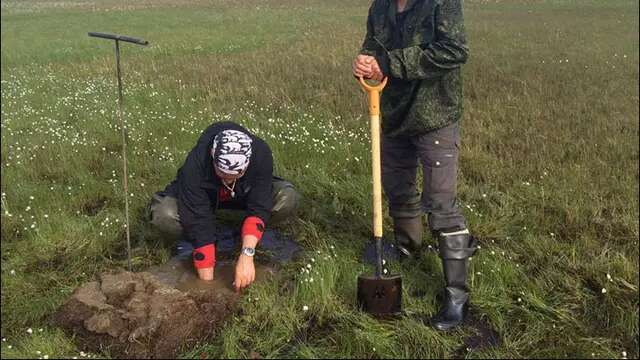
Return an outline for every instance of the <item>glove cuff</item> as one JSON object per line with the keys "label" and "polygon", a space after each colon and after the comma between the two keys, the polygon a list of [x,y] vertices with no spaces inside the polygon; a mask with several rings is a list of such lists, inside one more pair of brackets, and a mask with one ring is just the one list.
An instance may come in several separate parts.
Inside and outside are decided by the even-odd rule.
{"label": "glove cuff", "polygon": [[216,260],[215,257],[216,252],[215,251],[215,244],[210,244],[194,249],[192,255],[194,265],[196,269],[215,267]]}

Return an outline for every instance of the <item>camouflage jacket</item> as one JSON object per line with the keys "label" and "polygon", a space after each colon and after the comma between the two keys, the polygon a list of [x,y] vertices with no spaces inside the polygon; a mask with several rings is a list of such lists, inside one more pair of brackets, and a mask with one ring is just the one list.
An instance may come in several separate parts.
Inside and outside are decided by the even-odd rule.
{"label": "camouflage jacket", "polygon": [[462,94],[461,65],[466,62],[468,51],[463,23],[462,0],[408,0],[404,11],[397,15],[396,0],[374,0],[369,11],[366,36],[360,53],[375,56],[384,74],[389,77],[388,85],[383,91],[381,99],[381,107],[383,131],[387,136],[414,136],[448,125],[459,120],[462,114]]}

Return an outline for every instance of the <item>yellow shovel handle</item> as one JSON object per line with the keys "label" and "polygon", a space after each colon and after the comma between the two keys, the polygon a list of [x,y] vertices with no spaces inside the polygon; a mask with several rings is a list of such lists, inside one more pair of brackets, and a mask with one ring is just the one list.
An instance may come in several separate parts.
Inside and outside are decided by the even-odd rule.
{"label": "yellow shovel handle", "polygon": [[387,83],[387,78],[385,77],[379,84],[375,85],[371,85],[367,83],[363,77],[358,77],[358,80],[363,90],[368,93],[369,99],[369,111],[370,115],[380,115],[380,111],[379,107],[380,101],[380,94],[383,89]]}
{"label": "yellow shovel handle", "polygon": [[381,174],[380,127],[380,93],[387,83],[387,78],[384,78],[379,84],[374,86],[367,84],[363,78],[359,77],[359,82],[364,91],[368,92],[371,132],[372,150],[372,167],[373,189],[373,234],[375,238],[381,238],[383,233],[382,220],[382,197]]}

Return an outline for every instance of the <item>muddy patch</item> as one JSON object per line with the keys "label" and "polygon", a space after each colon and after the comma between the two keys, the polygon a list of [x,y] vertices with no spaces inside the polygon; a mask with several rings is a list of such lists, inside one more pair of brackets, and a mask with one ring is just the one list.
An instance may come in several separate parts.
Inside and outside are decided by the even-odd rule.
{"label": "muddy patch", "polygon": [[[191,262],[190,258],[184,259],[174,257],[164,264],[152,267],[147,270],[163,283],[179,290],[195,296],[200,293],[206,295],[210,292],[213,291],[219,294],[232,295],[236,296],[233,285],[235,273],[235,262],[232,260],[223,260],[216,263],[215,276],[213,281],[203,281],[199,280]],[[275,265],[270,265],[255,263],[256,277],[256,282],[266,281],[272,278],[275,274]]]}
{"label": "muddy patch", "polygon": [[501,343],[500,335],[484,317],[481,317],[473,312],[471,312],[465,322],[465,326],[473,331],[473,334],[465,338],[462,346],[456,353],[456,357],[461,358],[466,357],[466,354],[470,352],[492,347],[498,347]]}
{"label": "muddy patch", "polygon": [[[232,286],[234,267],[233,263],[223,263],[216,267],[216,280],[209,282],[199,280],[188,261],[173,259],[167,263],[140,273],[123,272],[100,275],[97,280],[85,284],[76,290],[71,297],[53,316],[53,323],[74,335],[80,347],[93,352],[105,352],[116,358],[175,358],[182,349],[210,337],[222,326],[226,318],[234,313],[240,295],[234,292]],[[257,281],[263,280],[272,273],[271,269],[257,265]]]}

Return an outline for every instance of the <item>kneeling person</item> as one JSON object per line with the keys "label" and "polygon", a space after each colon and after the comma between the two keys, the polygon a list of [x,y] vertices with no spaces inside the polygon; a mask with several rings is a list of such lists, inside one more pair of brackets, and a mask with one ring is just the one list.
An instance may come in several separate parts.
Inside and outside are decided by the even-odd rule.
{"label": "kneeling person", "polygon": [[271,150],[265,142],[241,126],[232,122],[213,123],[205,130],[177,173],[177,177],[162,191],[155,194],[150,205],[151,223],[163,232],[185,239],[193,245],[192,259],[200,279],[213,281],[216,259],[215,214],[218,209],[245,209],[246,213],[241,229],[242,249],[236,264],[235,283],[236,291],[245,287],[255,281],[255,270],[253,256],[267,224],[282,221],[296,210],[298,196],[292,184],[273,176],[273,160]]}

